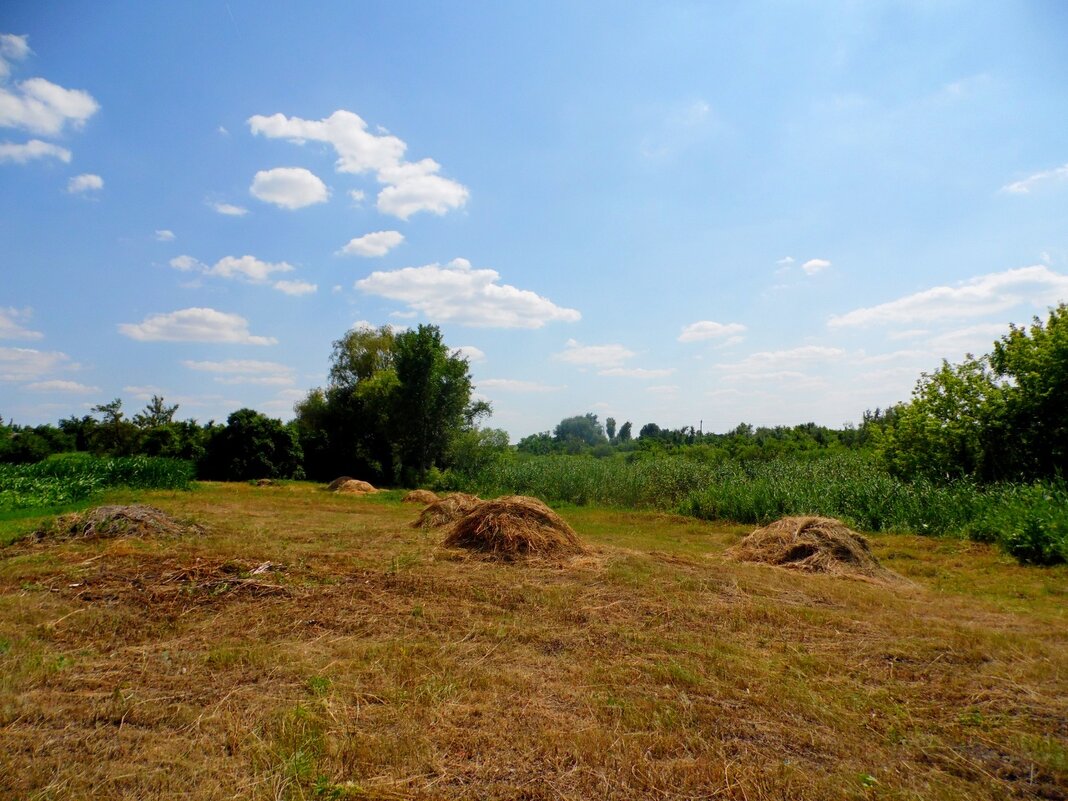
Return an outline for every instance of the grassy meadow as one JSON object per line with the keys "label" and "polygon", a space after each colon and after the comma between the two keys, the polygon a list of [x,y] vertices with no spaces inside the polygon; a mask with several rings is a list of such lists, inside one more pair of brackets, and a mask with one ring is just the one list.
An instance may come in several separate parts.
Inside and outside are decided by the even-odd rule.
{"label": "grassy meadow", "polygon": [[557,508],[595,553],[569,561],[502,564],[441,548],[439,533],[410,527],[418,512],[395,491],[366,497],[332,495],[306,482],[264,487],[204,483],[191,490],[112,489],[105,501],[144,501],[205,527],[206,534],[179,538],[41,541],[20,540],[39,520],[0,518],[0,589],[0,799],[636,799],[1064,799],[1068,775],[1068,568],[1023,566],[988,543],[891,533],[872,535],[875,556],[909,581],[891,586],[731,562],[723,552],[752,528],[673,514],[605,506],[594,494]]}

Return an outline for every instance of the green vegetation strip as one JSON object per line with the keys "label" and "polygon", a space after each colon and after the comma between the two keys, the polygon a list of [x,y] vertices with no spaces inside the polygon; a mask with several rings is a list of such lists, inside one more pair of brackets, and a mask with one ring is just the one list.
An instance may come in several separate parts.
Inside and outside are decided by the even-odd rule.
{"label": "green vegetation strip", "polygon": [[136,489],[178,489],[188,487],[194,476],[194,469],[191,463],[175,459],[141,456],[114,458],[93,457],[81,454],[73,454],[53,457],[39,463],[28,465],[0,465],[0,512],[34,508],[63,506],[83,501],[108,488],[124,486]]}

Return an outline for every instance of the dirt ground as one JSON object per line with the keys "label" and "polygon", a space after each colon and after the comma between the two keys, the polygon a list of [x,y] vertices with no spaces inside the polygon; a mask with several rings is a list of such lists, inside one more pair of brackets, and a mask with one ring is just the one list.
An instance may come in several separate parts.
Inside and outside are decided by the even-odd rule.
{"label": "dirt ground", "polygon": [[[142,501],[204,528],[196,536],[23,542],[0,549],[0,799],[812,799],[1068,799],[1068,570],[1022,567],[985,546],[960,541],[871,535],[875,557],[910,581],[891,586],[732,561],[722,555],[751,529],[663,515],[585,508],[558,510],[593,552],[573,559],[501,563],[441,547],[444,531],[411,528],[419,510],[393,491],[365,497],[328,493],[307,483],[266,486],[206,484],[193,491],[109,495],[108,502]],[[0,533],[9,537],[40,522],[20,519]]]}

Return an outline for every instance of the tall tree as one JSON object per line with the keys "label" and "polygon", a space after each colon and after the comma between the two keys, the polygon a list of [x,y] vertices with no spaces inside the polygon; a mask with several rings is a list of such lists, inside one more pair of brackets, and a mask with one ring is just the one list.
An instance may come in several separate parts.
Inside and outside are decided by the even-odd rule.
{"label": "tall tree", "polygon": [[178,409],[178,403],[168,407],[163,397],[158,395],[154,395],[143,411],[135,415],[133,419],[134,424],[143,429],[152,428],[171,424]]}

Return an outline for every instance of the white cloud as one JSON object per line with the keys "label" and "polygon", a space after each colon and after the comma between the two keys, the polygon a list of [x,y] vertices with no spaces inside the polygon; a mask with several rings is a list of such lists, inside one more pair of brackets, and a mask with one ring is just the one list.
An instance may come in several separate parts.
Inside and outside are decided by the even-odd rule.
{"label": "white cloud", "polygon": [[389,251],[403,242],[405,238],[400,232],[392,230],[388,231],[380,231],[366,234],[360,237],[351,239],[341,250],[337,251],[337,255],[357,255],[365,257],[378,257],[386,255]]}
{"label": "white cloud", "polygon": [[679,342],[690,342],[699,341],[722,337],[731,337],[746,332],[746,326],[738,323],[721,323],[713,321],[699,321],[684,327],[678,339]]}
{"label": "white cloud", "polygon": [[475,383],[479,390],[496,390],[500,392],[529,393],[546,393],[559,391],[567,387],[561,386],[552,386],[528,381],[509,379],[484,379]]}
{"label": "white cloud", "polygon": [[364,191],[360,190],[350,190],[349,195],[354,202],[359,203],[363,201],[366,196]]}
{"label": "white cloud", "polygon": [[176,238],[172,230],[165,229],[155,230],[155,237],[157,241],[165,242],[172,241]]}
{"label": "white cloud", "polygon": [[1068,164],[1059,167],[1033,174],[1021,180],[1013,182],[1002,187],[1001,191],[1016,194],[1028,194],[1035,186],[1048,181],[1059,181],[1068,180]]}
{"label": "white cloud", "polygon": [[384,187],[379,194],[377,204],[379,211],[404,219],[419,211],[428,211],[439,215],[465,204],[470,192],[463,185],[439,175],[440,165],[432,159],[426,158],[414,163],[403,160],[407,145],[398,137],[385,133],[376,134],[368,131],[366,122],[356,114],[345,110],[339,110],[323,120],[309,120],[277,114],[269,116],[256,115],[247,120],[253,134],[284,139],[299,144],[309,141],[327,142],[333,146],[338,155],[336,166],[338,172],[357,174],[372,172]]}
{"label": "white cloud", "polygon": [[191,256],[185,255],[180,255],[173,258],[169,261],[170,266],[176,269],[184,272],[193,271],[205,271],[209,269],[208,267]]}
{"label": "white cloud", "polygon": [[314,174],[305,168],[281,167],[257,172],[250,187],[250,193],[258,199],[290,210],[294,210],[316,204],[326,202],[329,196],[329,191],[325,184]]}
{"label": "white cloud", "polygon": [[646,388],[646,392],[666,398],[670,398],[676,396],[679,390],[679,386],[675,385],[654,385]]}
{"label": "white cloud", "polygon": [[89,93],[81,90],[71,90],[57,85],[43,78],[36,77],[18,83],[14,91],[0,85],[0,127],[19,128],[39,135],[54,136],[61,134],[68,124],[78,129],[99,109],[99,105]]}
{"label": "white cloud", "polygon": [[577,310],[560,307],[533,292],[498,283],[499,273],[491,269],[473,269],[466,259],[456,259],[445,266],[434,264],[391,271],[377,271],[355,283],[355,287],[367,293],[400,301],[434,321],[451,322],[478,327],[520,328],[535,329],[554,321],[576,321],[582,317]]}
{"label": "white cloud", "polygon": [[814,275],[822,271],[831,266],[830,260],[815,258],[807,261],[801,265],[801,269],[808,275]]}
{"label": "white cloud", "polygon": [[212,267],[205,270],[205,274],[227,278],[241,278],[254,283],[261,283],[267,281],[273,273],[291,272],[294,268],[286,262],[271,263],[263,261],[251,255],[245,255],[241,257],[226,256],[219,260]]}
{"label": "white cloud", "polygon": [[17,144],[8,142],[0,143],[0,163],[7,161],[22,164],[33,159],[46,158],[55,158],[65,163],[70,163],[72,156],[71,151],[62,147],[36,139],[33,139],[24,144]]}
{"label": "white cloud", "polygon": [[795,348],[776,351],[766,351],[754,353],[735,363],[716,364],[718,368],[731,372],[770,375],[778,368],[836,360],[844,357],[846,353],[843,349],[835,347],[809,345]]}
{"label": "white cloud", "polygon": [[24,59],[32,52],[28,44],[28,35],[0,34],[0,79],[6,78],[10,72],[10,61],[20,61]]}
{"label": "white cloud", "polygon": [[293,370],[286,365],[276,362],[232,359],[221,361],[205,361],[183,360],[182,364],[189,369],[215,374],[215,382],[229,385],[246,384],[272,386],[288,386],[294,383]]}
{"label": "white cloud", "polygon": [[775,263],[783,267],[788,267],[794,263],[795,259],[790,256],[786,256],[781,259],[777,260]]}
{"label": "white cloud", "polygon": [[875,306],[857,309],[841,315],[833,315],[828,322],[828,327],[835,328],[881,324],[927,324],[953,319],[976,317],[999,312],[1024,304],[1034,307],[1044,307],[1068,299],[1068,276],[1054,272],[1044,265],[1035,265],[977,277],[961,282],[954,286],[939,286]]}
{"label": "white cloud", "polygon": [[208,202],[209,206],[214,209],[217,213],[228,216],[243,216],[248,214],[248,209],[244,207],[228,203],[218,202]]}
{"label": "white cloud", "polygon": [[33,349],[0,347],[0,381],[31,381],[39,379],[59,369],[71,369],[76,367],[65,353],[54,351],[47,352]]}
{"label": "white cloud", "polygon": [[138,400],[150,400],[154,396],[166,397],[169,393],[164,389],[154,385],[132,385],[123,387],[123,392],[132,396]]}
{"label": "white cloud", "polygon": [[564,351],[554,354],[553,359],[580,366],[590,366],[606,368],[618,367],[625,361],[636,354],[622,345],[616,344],[585,346],[573,339],[569,339],[566,343]]}
{"label": "white cloud", "polygon": [[101,391],[98,387],[85,385],[74,381],[64,380],[49,380],[31,383],[26,385],[26,389],[43,392],[60,392],[84,394],[92,393]]}
{"label": "white cloud", "polygon": [[281,280],[275,282],[273,286],[275,289],[292,296],[300,296],[317,292],[317,284],[307,282],[299,280]]}
{"label": "white cloud", "polygon": [[0,339],[10,339],[33,340],[44,338],[42,333],[25,328],[23,324],[28,322],[32,316],[32,310],[27,308],[21,310],[10,307],[4,308],[0,307]]}
{"label": "white cloud", "polygon": [[294,408],[295,404],[305,399],[307,392],[297,389],[284,389],[279,392],[274,399],[257,405],[263,413],[277,415],[280,417],[292,416],[294,412]]}
{"label": "white cloud", "polygon": [[350,330],[374,330],[379,327],[366,320],[358,320],[353,323]]}
{"label": "white cloud", "polygon": [[599,371],[598,375],[609,377],[619,377],[644,379],[663,378],[676,372],[674,368],[655,369],[635,368],[627,368],[617,367]]}
{"label": "white cloud", "polygon": [[277,340],[271,337],[255,336],[249,333],[247,320],[236,314],[222,312],[209,308],[193,307],[172,312],[150,315],[139,324],[125,323],[118,326],[120,333],[135,340],[144,341],[205,342],[262,345],[276,344]]}
{"label": "white cloud", "polygon": [[486,355],[481,349],[471,345],[465,345],[459,347],[456,349],[462,359],[464,358],[473,363],[485,361]]}
{"label": "white cloud", "polygon": [[104,184],[103,180],[99,175],[91,174],[82,174],[73,177],[68,181],[67,192],[73,194],[101,190]]}

